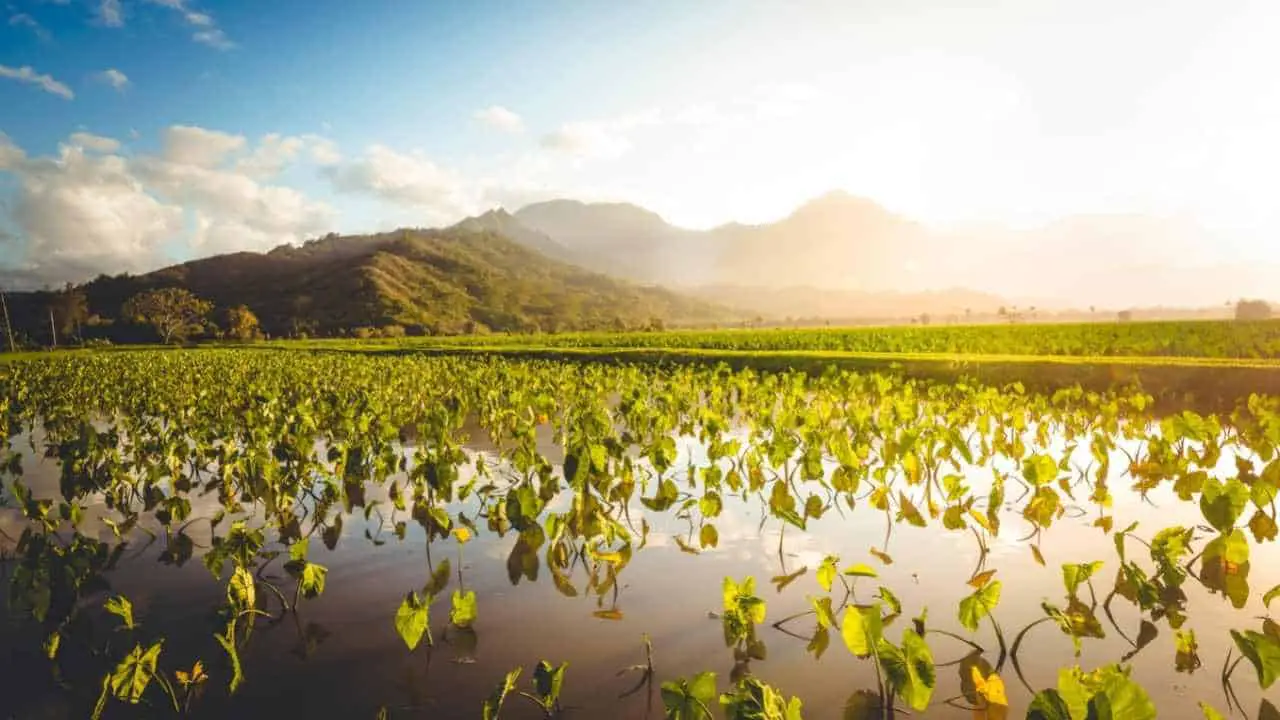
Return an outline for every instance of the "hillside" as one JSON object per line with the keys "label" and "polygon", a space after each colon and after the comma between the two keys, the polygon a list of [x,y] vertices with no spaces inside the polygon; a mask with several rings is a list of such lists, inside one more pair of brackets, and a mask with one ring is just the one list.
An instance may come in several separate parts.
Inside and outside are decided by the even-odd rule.
{"label": "hillside", "polygon": [[[665,289],[643,287],[555,261],[486,227],[502,218],[489,216],[443,230],[405,230],[369,236],[331,236],[296,247],[283,246],[266,253],[243,252],[200,259],[137,276],[103,276],[82,286],[91,314],[115,320],[126,299],[143,290],[173,286],[186,288],[221,308],[245,304],[258,316],[265,331],[273,336],[306,334],[334,335],[362,327],[403,326],[410,334],[442,334],[491,330],[504,331],[635,328],[658,322],[673,324],[710,323],[732,318],[729,312],[710,303],[687,298]],[[13,294],[8,300],[15,329],[42,343],[48,337],[48,293]]]}

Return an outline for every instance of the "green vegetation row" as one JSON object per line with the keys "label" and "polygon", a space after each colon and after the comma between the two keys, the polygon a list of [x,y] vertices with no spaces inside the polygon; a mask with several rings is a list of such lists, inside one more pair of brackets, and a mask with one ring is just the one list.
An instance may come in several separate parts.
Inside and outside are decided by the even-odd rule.
{"label": "green vegetation row", "polygon": [[[941,705],[932,642],[955,637],[973,649],[960,667],[964,702],[987,719],[1010,714],[1006,685],[1018,681],[1032,697],[1026,716],[1051,720],[1156,717],[1157,701],[1131,677],[1129,664],[1163,629],[1177,638],[1177,672],[1220,670],[1221,698],[1194,698],[1213,719],[1219,706],[1241,711],[1240,692],[1271,689],[1280,675],[1280,626],[1267,613],[1280,590],[1250,586],[1250,569],[1273,564],[1280,471],[1280,398],[1253,395],[1228,414],[1204,416],[1188,411],[1154,421],[1146,393],[1072,388],[1044,394],[974,383],[934,384],[874,373],[773,373],[692,366],[661,368],[473,358],[203,350],[69,355],[0,366],[1,473],[6,497],[27,522],[13,549],[8,608],[42,632],[45,654],[71,696],[95,717],[112,705],[143,706],[152,714],[192,713],[211,692],[232,694],[252,679],[241,662],[259,624],[297,614],[341,577],[315,561],[314,547],[361,541],[342,527],[367,522],[370,543],[404,542],[411,524],[431,543],[457,546],[457,582],[443,553],[386,616],[409,652],[429,652],[441,631],[464,637],[482,625],[486,600],[464,584],[464,545],[481,532],[515,540],[507,566],[533,580],[544,566],[559,593],[594,599],[600,620],[622,619],[618,593],[633,557],[648,545],[649,524],[632,512],[667,513],[690,524],[676,544],[693,555],[716,546],[729,499],[761,507],[767,525],[801,531],[830,513],[930,529],[975,542],[981,561],[950,603],[926,608],[905,589],[881,585],[874,562],[891,564],[889,539],[866,558],[835,558],[770,580],[779,591],[811,572],[822,591],[795,602],[802,610],[774,621],[820,659],[837,633],[846,650],[875,669],[876,685],[853,689],[863,719]],[[799,720],[804,705],[765,682],[764,624],[770,615],[753,578],[725,579],[718,617],[735,672],[726,688],[712,674],[660,679],[651,651],[636,672],[659,689],[666,717]],[[178,655],[118,593],[91,603],[129,547],[143,533],[163,539],[162,563],[180,566],[196,558],[195,526],[213,533],[198,557],[221,592],[202,651]],[[1041,546],[1069,513],[1113,540],[1114,552],[1063,565],[1061,588],[1045,588],[1038,619],[1018,629],[1001,623],[1004,582],[987,552],[997,538],[1017,537],[1042,564]],[[523,695],[553,718],[573,691],[563,664],[543,663],[525,690],[512,670],[488,698],[466,698],[486,720],[499,717],[508,697]],[[1170,491],[1199,515],[1195,526],[1140,527],[1115,513],[1114,493]],[[1229,633],[1195,632],[1200,610],[1186,590],[1198,585],[1235,609]],[[60,469],[58,498],[37,497],[23,482],[23,452],[55,459]],[[1053,687],[1032,687],[1019,667],[1031,637],[1047,637],[1030,652],[1060,654],[1063,666]],[[1110,663],[1084,669],[1068,658],[1112,631],[1133,648]],[[706,462],[678,464],[676,436],[695,437],[706,449]],[[101,500],[113,540],[82,531],[86,513]],[[497,445],[496,456],[463,451],[472,423]],[[564,458],[554,463],[539,450],[538,431],[550,431]],[[213,515],[194,514],[193,498],[217,497]],[[1137,627],[1116,621],[1120,604],[1141,616]],[[285,578],[263,572],[273,561],[284,564]]]}
{"label": "green vegetation row", "polygon": [[1280,359],[1280,320],[1258,321],[1179,321],[1112,323],[978,325],[968,326],[906,326],[851,328],[687,330],[658,332],[546,334],[470,336],[409,341],[439,344],[601,348],[666,348],[750,351],[828,351],[901,354],[930,353],[964,355],[1021,355],[1103,357],[1170,357]]}

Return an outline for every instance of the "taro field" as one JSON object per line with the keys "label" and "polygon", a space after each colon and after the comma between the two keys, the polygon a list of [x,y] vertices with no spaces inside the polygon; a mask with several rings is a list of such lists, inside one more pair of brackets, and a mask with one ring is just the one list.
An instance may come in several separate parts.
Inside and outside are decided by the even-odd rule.
{"label": "taro field", "polygon": [[934,383],[876,371],[773,372],[702,365],[597,364],[471,357],[384,356],[263,349],[49,355],[0,365],[0,582],[4,582],[0,711],[3,718],[174,717],[841,719],[926,718],[1278,718],[1280,577],[1276,509],[1280,477],[1280,398],[1254,395],[1215,415],[1154,405],[1151,396],[1132,389],[1031,391],[1017,384]]}

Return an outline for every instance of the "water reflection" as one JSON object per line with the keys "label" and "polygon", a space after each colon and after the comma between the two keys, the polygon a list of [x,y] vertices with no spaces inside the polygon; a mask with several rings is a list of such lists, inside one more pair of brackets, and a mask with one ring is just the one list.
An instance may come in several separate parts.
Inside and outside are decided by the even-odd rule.
{"label": "water reflection", "polygon": [[[384,485],[348,486],[349,509],[308,543],[308,559],[329,569],[326,590],[291,613],[257,623],[241,657],[246,682],[235,695],[206,691],[192,709],[200,717],[371,717],[384,705],[394,717],[470,718],[507,670],[523,665],[526,679],[539,659],[568,663],[564,702],[571,717],[660,718],[659,682],[709,670],[734,681],[750,673],[803,699],[806,718],[872,718],[878,707],[876,668],[844,651],[840,637],[819,628],[808,598],[828,596],[814,573],[828,557],[870,566],[877,577],[849,577],[854,603],[894,597],[903,607],[891,624],[892,637],[926,611],[939,682],[928,717],[971,717],[977,698],[972,674],[1002,674],[1012,708],[1026,708],[1034,690],[1054,686],[1059,668],[1073,663],[1089,669],[1124,659],[1161,709],[1171,716],[1203,699],[1227,707],[1219,675],[1202,665],[1226,657],[1232,631],[1265,612],[1258,589],[1280,584],[1274,544],[1254,543],[1251,563],[1205,563],[1201,574],[1147,603],[1182,611],[1197,643],[1191,653],[1184,635],[1144,618],[1136,585],[1130,602],[1110,592],[1119,567],[1115,539],[1097,520],[1111,516],[1117,529],[1136,521],[1128,552],[1139,557],[1158,530],[1179,524],[1190,529],[1189,545],[1200,548],[1218,534],[1169,482],[1140,495],[1115,482],[1106,506],[1069,494],[1052,522],[1028,522],[1025,499],[1008,488],[996,538],[979,544],[967,529],[944,531],[935,519],[918,528],[909,518],[878,511],[864,492],[853,507],[836,503],[798,527],[779,519],[764,493],[720,494],[714,514],[681,497],[658,512],[637,496],[611,513],[634,530],[636,540],[621,561],[589,561],[613,548],[555,546],[541,526],[492,533],[479,494],[446,505],[449,515],[471,519],[475,536],[463,545],[455,534],[428,540],[429,524],[393,518],[394,489],[410,500],[406,474]],[[199,658],[226,677],[225,663],[210,639],[214,608],[225,601],[225,582],[215,582],[202,561],[218,541],[209,521],[222,507],[216,494],[191,495],[191,520],[175,535],[150,519],[127,532],[129,544],[106,575],[110,587],[88,588],[77,602],[94,609],[116,593],[128,597],[147,637],[165,637],[165,653],[188,667]],[[2,629],[7,712],[14,717],[83,717],[96,700],[96,688],[82,679],[101,674],[101,662],[70,660],[59,673],[82,681],[73,692],[63,687],[39,649],[45,638],[29,623],[10,621]],[[721,605],[723,579],[751,577],[768,607],[766,622],[729,633]],[[984,570],[1004,584],[997,612],[1002,638],[985,622],[971,633],[958,622],[956,606]],[[432,598],[430,627],[435,642],[408,653],[391,620],[409,590]],[[510,471],[479,427],[471,427],[458,487],[489,481]],[[58,499],[61,467],[53,460],[27,461],[23,480],[37,499]],[[707,443],[676,434],[675,477],[683,481],[710,466]],[[1017,462],[998,462],[956,473],[975,495],[988,497],[995,473],[1019,473]],[[86,536],[113,543],[109,509],[100,494],[86,509],[80,527]],[[468,629],[449,624],[451,592],[465,588],[478,596],[478,620]],[[1241,704],[1266,719],[1277,716],[1251,677],[1233,687]],[[1103,566],[1072,589],[1064,588],[1063,565],[1103,559]],[[28,524],[16,511],[0,511],[7,552]],[[563,447],[542,427],[536,450],[558,467],[566,461]],[[110,638],[111,619],[96,610],[88,615],[91,638]],[[647,662],[643,635],[651,639],[656,678],[619,671]],[[528,702],[510,702],[502,717],[539,718],[542,712]],[[572,492],[552,496],[542,512],[566,512],[578,500]],[[1134,441],[1116,446],[1108,460],[1121,468],[1137,450]],[[1236,456],[1224,452],[1215,469],[1223,478],[1236,476]],[[287,587],[283,557],[260,572]],[[1044,450],[1064,455],[1069,442],[1055,436]],[[734,431],[722,440],[752,441],[747,431]],[[1088,460],[1089,450],[1076,447],[1070,458]],[[246,523],[249,529],[263,525],[261,514]],[[137,708],[113,707],[113,717]],[[727,474],[732,461],[714,464]]]}

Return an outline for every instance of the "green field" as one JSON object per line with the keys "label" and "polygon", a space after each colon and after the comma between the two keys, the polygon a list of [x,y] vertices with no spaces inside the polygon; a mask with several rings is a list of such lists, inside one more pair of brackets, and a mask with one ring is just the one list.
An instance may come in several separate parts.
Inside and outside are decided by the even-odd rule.
{"label": "green field", "polygon": [[906,326],[850,328],[691,330],[656,332],[499,335],[418,338],[402,341],[408,345],[531,346],[562,348],[661,348],[745,351],[829,351],[854,353],[935,354],[1008,356],[1157,357],[1280,359],[1280,320],[1248,322],[1226,321],[1188,321],[1113,323],[978,325],[919,327]]}

